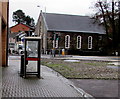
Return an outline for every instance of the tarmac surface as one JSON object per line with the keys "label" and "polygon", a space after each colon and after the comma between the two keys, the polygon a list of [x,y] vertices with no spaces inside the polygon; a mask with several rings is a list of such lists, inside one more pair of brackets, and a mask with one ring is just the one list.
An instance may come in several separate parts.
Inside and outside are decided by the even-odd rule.
{"label": "tarmac surface", "polygon": [[76,87],[83,89],[83,90],[89,94],[90,94],[95,98],[101,97],[111,99],[111,98],[115,99],[116,98],[117,99],[119,96],[119,99],[120,99],[120,93],[119,95],[120,88],[119,90],[120,86],[120,81],[116,80],[99,80],[91,79],[93,80],[89,79],[71,79],[71,81],[73,81]]}
{"label": "tarmac surface", "polygon": [[69,59],[74,60],[72,59],[77,60],[84,60],[97,61],[104,61],[117,62],[120,64],[120,56],[84,56],[70,55],[63,55],[65,56],[59,55],[61,56],[57,55],[55,56],[57,57],[53,57],[50,55],[42,55],[42,58],[50,58],[61,59],[65,59],[63,60]]}
{"label": "tarmac surface", "polygon": [[9,99],[11,97],[32,97],[30,98],[37,97],[83,97],[82,93],[78,91],[74,85],[73,86],[72,82],[63,77],[51,69],[45,66],[41,66],[41,76],[42,78],[40,79],[34,76],[31,76],[27,78],[26,79],[19,76],[20,64],[20,57],[14,56],[10,56],[9,59],[9,66],[7,67],[3,67],[2,84],[2,97],[5,97]]}

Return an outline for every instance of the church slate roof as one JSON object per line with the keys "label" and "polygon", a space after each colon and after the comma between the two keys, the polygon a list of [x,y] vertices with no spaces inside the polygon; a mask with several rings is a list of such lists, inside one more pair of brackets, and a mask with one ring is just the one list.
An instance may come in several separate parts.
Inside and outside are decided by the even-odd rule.
{"label": "church slate roof", "polygon": [[71,15],[63,14],[47,13],[46,13],[43,13],[43,15],[47,28],[48,31],[58,31],[71,32],[75,32],[90,33],[105,34],[105,31],[103,26],[98,24],[99,23],[95,23],[94,20],[95,19],[93,19],[88,16]]}

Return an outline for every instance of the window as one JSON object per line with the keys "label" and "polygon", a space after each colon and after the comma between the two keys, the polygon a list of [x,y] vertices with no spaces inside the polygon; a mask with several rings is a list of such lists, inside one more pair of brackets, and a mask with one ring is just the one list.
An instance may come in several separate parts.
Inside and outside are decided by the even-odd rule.
{"label": "window", "polygon": [[81,36],[77,36],[77,49],[81,49]]}
{"label": "window", "polygon": [[65,37],[65,48],[70,48],[70,37],[71,36],[67,35]]}
{"label": "window", "polygon": [[58,48],[58,40],[55,40],[55,48]]}
{"label": "window", "polygon": [[89,36],[88,39],[88,49],[92,49],[92,38],[93,40],[92,36]]}
{"label": "window", "polygon": [[58,40],[53,40],[53,48],[58,48]]}
{"label": "window", "polygon": [[53,48],[58,48],[59,36],[59,34],[58,33],[54,33],[54,34],[51,39],[53,40]]}

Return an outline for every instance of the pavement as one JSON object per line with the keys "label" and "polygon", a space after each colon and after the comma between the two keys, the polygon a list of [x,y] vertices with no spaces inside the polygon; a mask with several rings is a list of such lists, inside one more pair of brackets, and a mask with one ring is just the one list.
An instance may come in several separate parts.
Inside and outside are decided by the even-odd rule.
{"label": "pavement", "polygon": [[67,79],[63,77],[59,74],[51,69],[45,66],[41,66],[41,79],[38,78],[34,76],[31,76],[27,78],[26,79],[19,76],[20,66],[20,56],[9,56],[9,60],[8,62],[9,66],[7,67],[3,67],[2,78],[2,98],[8,98],[8,99],[12,97],[32,97],[30,98],[37,97],[92,97],[92,96],[88,94],[81,89],[79,89],[76,87],[75,87],[73,83]]}

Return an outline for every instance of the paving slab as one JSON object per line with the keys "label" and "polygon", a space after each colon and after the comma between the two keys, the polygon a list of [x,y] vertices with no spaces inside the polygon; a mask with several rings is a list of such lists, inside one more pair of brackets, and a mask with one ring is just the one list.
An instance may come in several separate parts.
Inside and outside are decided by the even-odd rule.
{"label": "paving slab", "polygon": [[41,66],[41,79],[36,78],[38,77],[32,76],[28,77],[25,79],[19,76],[20,64],[20,57],[16,57],[18,56],[14,57],[9,57],[9,66],[7,67],[3,67],[2,84],[2,97],[83,97],[81,93],[78,91],[72,86],[71,87],[71,82],[70,82],[65,78],[61,76],[57,73],[51,69],[45,66]]}

